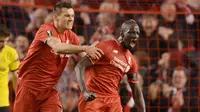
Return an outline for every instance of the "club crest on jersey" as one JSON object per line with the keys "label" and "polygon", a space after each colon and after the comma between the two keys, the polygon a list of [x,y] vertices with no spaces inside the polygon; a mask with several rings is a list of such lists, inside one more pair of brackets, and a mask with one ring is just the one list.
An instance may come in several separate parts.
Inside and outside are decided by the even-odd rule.
{"label": "club crest on jersey", "polygon": [[48,30],[47,33],[48,36],[53,36],[53,32],[50,30]]}

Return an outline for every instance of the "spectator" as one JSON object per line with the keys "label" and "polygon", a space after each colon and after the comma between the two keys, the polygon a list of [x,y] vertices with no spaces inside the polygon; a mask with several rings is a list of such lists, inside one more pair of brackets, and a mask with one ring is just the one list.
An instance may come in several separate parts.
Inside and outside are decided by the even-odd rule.
{"label": "spectator", "polygon": [[160,111],[161,112],[167,112],[168,108],[169,104],[168,106],[169,102],[168,104],[168,99],[163,97],[161,93],[162,91],[162,85],[163,83],[159,81],[157,81],[152,83],[151,83],[148,90],[149,90],[148,93],[149,93],[148,97],[148,101],[147,104],[149,104],[150,108],[147,108],[147,111],[154,112]]}
{"label": "spectator", "polygon": [[[142,29],[140,38],[137,45],[137,49],[140,50],[147,52],[148,54],[151,58],[151,66],[155,66],[156,65],[159,58],[165,52],[167,52],[168,43],[160,36],[158,34],[158,25],[159,21],[157,15],[149,14],[143,14],[141,18],[141,25]],[[159,51],[157,50],[160,49]]]}
{"label": "spectator", "polygon": [[50,13],[45,17],[44,22],[45,24],[49,24],[53,22],[53,13]]}
{"label": "spectator", "polygon": [[17,36],[15,42],[15,47],[17,52],[19,56],[19,60],[23,60],[25,57],[28,51],[29,46],[29,42],[27,37],[20,35],[21,36]]}
{"label": "spectator", "polygon": [[99,8],[101,10],[108,10],[119,11],[120,10],[120,6],[118,2],[118,0],[104,0],[101,4]]}
{"label": "spectator", "polygon": [[[196,112],[198,111],[197,107],[198,107],[197,95],[198,95],[197,91],[187,89],[189,88],[185,85],[187,85],[187,80],[188,82],[187,76],[189,75],[184,67],[180,67],[175,68],[172,75],[172,87],[168,86],[169,87],[164,88],[164,92],[163,90],[165,96],[171,99],[171,109],[170,107],[168,111],[171,112],[177,111],[184,112]],[[167,89],[169,90],[166,91],[166,89]]]}
{"label": "spectator", "polygon": [[9,90],[8,85],[9,79],[9,72],[13,73],[12,74],[12,80],[14,89],[16,88],[17,78],[17,70],[19,66],[19,61],[17,53],[15,49],[7,45],[6,44],[8,40],[9,35],[10,37],[10,32],[8,28],[4,25],[0,25],[0,76],[1,74],[0,81],[0,112],[8,112],[9,106]]}
{"label": "spectator", "polygon": [[114,31],[115,22],[116,18],[114,14],[110,13],[100,13],[97,18],[98,25],[97,29],[94,33],[91,38],[90,43],[93,43],[97,41],[100,41],[103,36],[107,34],[112,34]]}
{"label": "spectator", "polygon": [[27,26],[25,30],[27,33],[37,30],[38,30],[39,27],[43,24],[44,24],[44,21],[48,14],[48,11],[45,9],[36,9],[35,11],[30,14],[31,21],[30,22]]}

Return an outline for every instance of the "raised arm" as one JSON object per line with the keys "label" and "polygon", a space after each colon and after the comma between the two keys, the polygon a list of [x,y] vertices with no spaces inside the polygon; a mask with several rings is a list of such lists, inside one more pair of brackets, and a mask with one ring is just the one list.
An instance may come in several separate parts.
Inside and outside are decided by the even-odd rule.
{"label": "raised arm", "polygon": [[138,77],[136,72],[135,74],[127,75],[128,77],[128,81],[130,86],[132,90],[133,96],[135,103],[136,106],[138,110],[138,112],[146,112],[145,104],[143,94],[140,86],[139,83],[138,83],[134,81],[138,80]]}
{"label": "raised arm", "polygon": [[53,51],[59,54],[75,54],[83,52],[87,52],[85,53],[91,57],[91,58],[95,59],[99,59],[103,53],[104,52],[100,49],[94,46],[82,46],[69,44],[65,43],[61,43],[60,40],[54,37],[50,37],[44,42],[47,43],[53,50]]}
{"label": "raised arm", "polygon": [[90,66],[92,66],[92,61],[91,63],[90,59],[86,56],[80,61],[79,62],[76,66],[75,68],[76,76],[78,83],[80,87],[81,93],[82,91],[83,97],[84,97],[86,101],[90,101],[94,100],[96,96],[95,93],[89,92],[86,87],[85,78],[85,69]]}

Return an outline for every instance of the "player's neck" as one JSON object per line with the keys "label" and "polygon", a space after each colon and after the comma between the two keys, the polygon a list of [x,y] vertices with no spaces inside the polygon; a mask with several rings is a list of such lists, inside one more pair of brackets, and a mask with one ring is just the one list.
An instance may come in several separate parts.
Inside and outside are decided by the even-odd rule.
{"label": "player's neck", "polygon": [[65,31],[65,29],[60,28],[58,24],[54,21],[54,26],[56,29],[58,33],[63,34]]}
{"label": "player's neck", "polygon": [[122,37],[120,36],[117,40],[118,44],[122,45],[123,47]]}

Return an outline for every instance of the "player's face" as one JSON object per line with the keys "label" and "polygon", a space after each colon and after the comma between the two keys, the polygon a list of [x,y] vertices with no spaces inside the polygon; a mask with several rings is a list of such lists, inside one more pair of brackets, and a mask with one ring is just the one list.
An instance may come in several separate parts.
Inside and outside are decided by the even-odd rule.
{"label": "player's face", "polygon": [[138,40],[140,31],[138,25],[127,25],[127,27],[124,31],[122,35],[123,39],[124,47],[130,50],[131,50],[135,47],[137,40]]}
{"label": "player's face", "polygon": [[7,44],[6,43],[8,40],[8,38],[0,37],[0,50],[4,48],[3,47]]}
{"label": "player's face", "polygon": [[57,17],[58,23],[60,27],[60,28],[65,30],[68,29],[72,29],[74,21],[74,10],[71,8],[67,9],[69,8],[63,8],[62,7],[61,12]]}

